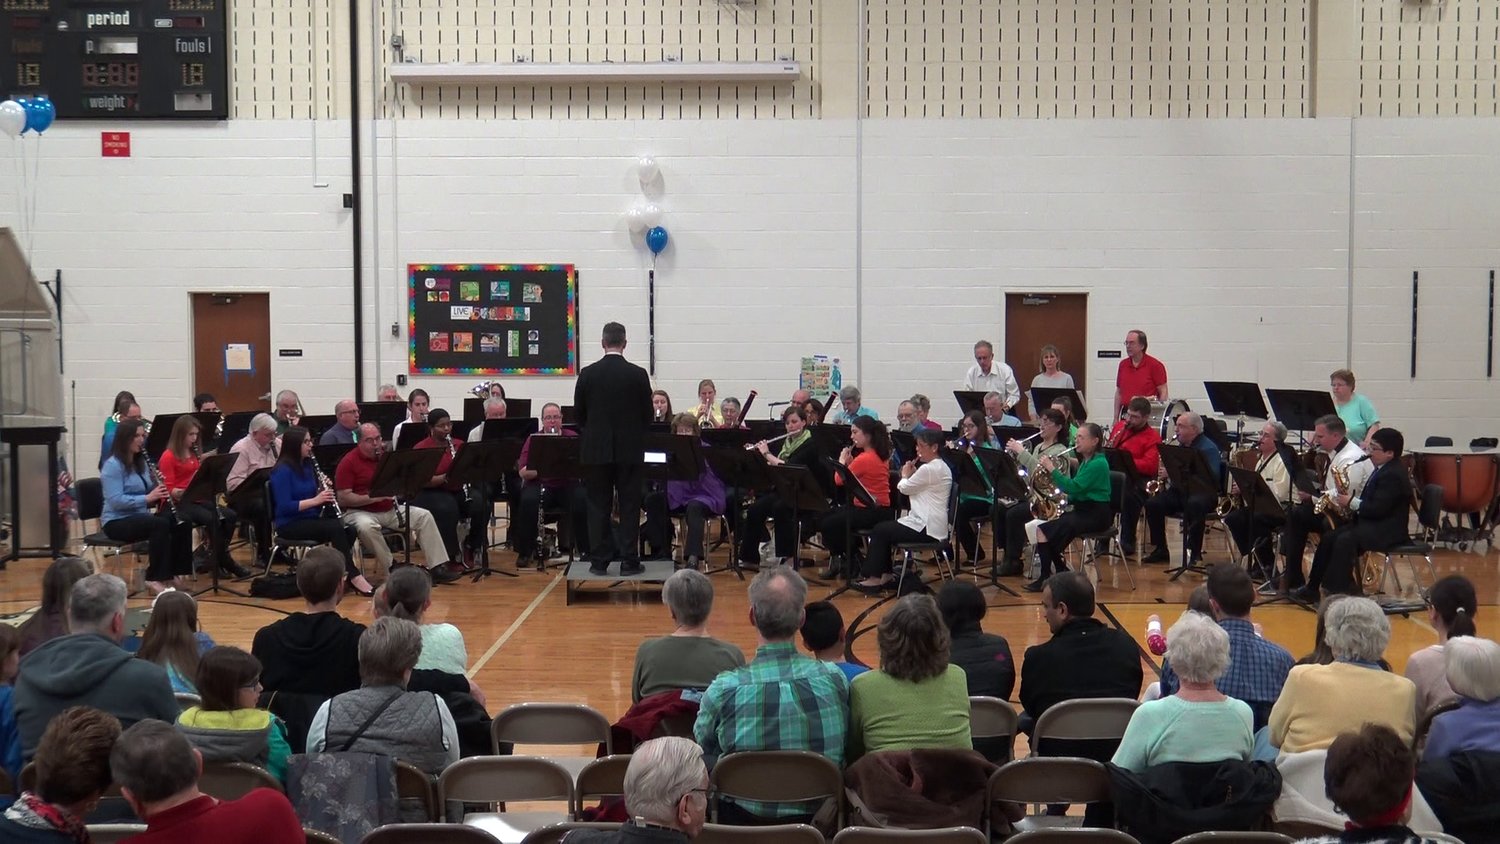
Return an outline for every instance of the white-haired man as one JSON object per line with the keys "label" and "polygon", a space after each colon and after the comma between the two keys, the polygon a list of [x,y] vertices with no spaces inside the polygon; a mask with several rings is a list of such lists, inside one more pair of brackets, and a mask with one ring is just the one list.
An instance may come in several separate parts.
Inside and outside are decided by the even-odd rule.
{"label": "white-haired man", "polygon": [[[1175,484],[1171,484],[1147,501],[1145,506],[1149,535],[1153,550],[1142,559],[1142,563],[1167,563],[1169,558],[1165,537],[1165,520],[1167,516],[1182,514],[1185,551],[1189,564],[1201,564],[1203,539],[1206,515],[1217,506],[1217,494],[1190,493]],[[1176,436],[1182,446],[1195,449],[1202,453],[1218,489],[1223,470],[1223,460],[1217,445],[1204,433],[1202,417],[1196,413],[1186,412],[1176,418]]]}
{"label": "white-haired man", "polygon": [[296,392],[289,390],[282,390],[276,395],[274,416],[277,423],[277,436],[283,435],[288,428],[296,426],[300,423],[300,399]]}
{"label": "white-haired man", "polygon": [[[278,422],[271,414],[260,413],[252,418],[247,435],[243,437],[231,447],[230,452],[239,455],[226,480],[227,493],[233,494],[250,475],[260,469],[272,470],[278,460]],[[237,514],[254,527],[258,561],[264,561],[270,553],[271,525],[263,494],[254,494],[237,499],[234,505]]]}
{"label": "white-haired man", "polygon": [[967,372],[964,379],[964,389],[970,391],[1001,392],[1003,399],[1004,409],[1008,410],[1018,405],[1021,399],[1020,389],[1012,368],[1005,363],[995,360],[993,345],[988,340],[981,340],[975,343],[973,350],[975,363]]}
{"label": "white-haired man", "polygon": [[709,779],[701,748],[691,739],[673,736],[653,739],[642,744],[631,756],[623,782],[623,796],[630,819],[617,830],[580,830],[569,833],[563,840],[567,844],[626,844],[630,842],[680,842],[695,839],[704,826],[707,813]]}

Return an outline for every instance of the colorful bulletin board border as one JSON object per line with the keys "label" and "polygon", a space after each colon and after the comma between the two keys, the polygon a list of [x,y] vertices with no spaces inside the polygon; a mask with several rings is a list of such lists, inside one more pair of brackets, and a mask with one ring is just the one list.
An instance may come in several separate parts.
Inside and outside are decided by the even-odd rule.
{"label": "colorful bulletin board border", "polygon": [[[576,375],[578,368],[577,322],[578,302],[578,274],[574,264],[408,264],[408,314],[409,370],[412,374],[441,375],[504,375],[543,376]],[[468,282],[479,281],[481,289],[490,290],[489,280],[499,281],[507,293],[512,286],[529,297],[534,287],[543,304],[523,308],[536,316],[527,322],[491,321],[484,325],[472,322],[454,322],[434,316],[461,300],[445,298],[436,312],[423,298],[427,291],[421,280],[433,276],[459,280],[455,290]],[[521,344],[532,353],[515,358],[504,350],[488,351],[463,344],[472,340],[473,334],[465,332],[522,335],[529,341],[545,336],[547,353],[541,353],[537,345]],[[455,337],[462,335],[465,339],[439,349],[429,345],[429,334],[446,332]],[[527,357],[543,357],[539,365],[527,365]],[[564,274],[565,283],[557,290],[558,273]],[[534,279],[550,279],[543,287],[529,280]],[[440,356],[444,365],[434,365],[433,360]],[[560,341],[566,348],[557,348]]]}

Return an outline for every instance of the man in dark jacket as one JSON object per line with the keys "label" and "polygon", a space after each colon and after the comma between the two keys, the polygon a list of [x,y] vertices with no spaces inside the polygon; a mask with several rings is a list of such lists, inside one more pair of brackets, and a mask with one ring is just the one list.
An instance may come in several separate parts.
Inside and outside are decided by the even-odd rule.
{"label": "man in dark jacket", "polygon": [[[644,369],[625,360],[626,331],[623,325],[611,321],[604,326],[602,336],[604,357],[580,371],[575,388],[575,409],[581,429],[580,462],[584,468],[589,507],[591,551],[588,556],[591,574],[605,574],[616,549],[622,557],[621,575],[633,575],[643,572],[639,557],[639,535],[645,431],[652,417],[650,377]],[[611,531],[611,511],[617,498],[618,529]]]}
{"label": "man in dark jacket", "polygon": [[49,720],[71,706],[91,706],[116,716],[124,728],[148,718],[174,723],[180,711],[165,670],[150,661],[137,659],[119,646],[125,632],[126,586],[120,578],[107,574],[93,574],[76,582],[69,600],[70,634],[44,643],[22,660],[14,691],[15,712],[21,740],[23,761],[32,759]]}
{"label": "man in dark jacket", "polygon": [[[264,689],[260,703],[286,722],[292,752],[303,752],[307,731],[319,706],[333,696],[361,688],[357,646],[366,626],[343,617],[336,611],[345,587],[343,556],[327,545],[309,550],[297,568],[297,583],[305,602],[304,612],[294,613],[255,632],[251,653],[262,663],[261,683]],[[483,693],[463,675],[430,670],[414,670],[406,687],[411,691],[427,691],[441,695],[452,708],[456,703],[450,696],[471,694],[483,707]]]}
{"label": "man in dark jacket", "polygon": [[1022,729],[1028,731],[1031,724],[1053,705],[1072,699],[1114,697],[1137,698],[1141,690],[1143,674],[1139,648],[1130,636],[1093,618],[1095,599],[1093,586],[1082,571],[1064,571],[1049,578],[1042,592],[1044,616],[1053,635],[1050,640],[1027,649],[1022,665],[1019,697],[1023,707]]}
{"label": "man in dark jacket", "polygon": [[1382,551],[1405,542],[1409,539],[1408,526],[1412,497],[1411,479],[1400,460],[1404,446],[1404,438],[1397,429],[1381,428],[1370,435],[1369,462],[1376,467],[1357,496],[1339,495],[1338,504],[1353,510],[1355,517],[1352,523],[1340,526],[1324,537],[1316,550],[1306,586],[1296,593],[1297,597],[1316,602],[1320,585],[1330,592],[1360,595],[1361,591],[1355,568],[1360,556],[1367,551]]}
{"label": "man in dark jacket", "polygon": [[623,797],[631,819],[616,830],[601,831],[583,830],[569,833],[563,840],[567,844],[650,844],[654,842],[685,842],[697,837],[706,820],[709,781],[701,747],[688,737],[664,737],[646,741],[632,754],[623,781]]}

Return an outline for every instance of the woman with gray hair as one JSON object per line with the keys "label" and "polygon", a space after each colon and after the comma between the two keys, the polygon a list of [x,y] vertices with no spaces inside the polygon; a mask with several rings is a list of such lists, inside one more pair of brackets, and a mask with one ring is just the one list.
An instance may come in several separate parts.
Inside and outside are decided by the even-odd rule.
{"label": "woman with gray hair", "polygon": [[1181,682],[1176,694],[1141,704],[1132,716],[1111,763],[1136,773],[1164,763],[1189,762],[1249,761],[1254,750],[1253,715],[1248,703],[1226,696],[1215,687],[1230,663],[1230,645],[1227,632],[1208,616],[1188,610],[1167,632],[1167,655]]}
{"label": "woman with gray hair", "polygon": [[910,595],[900,598],[879,622],[877,633],[881,665],[879,670],[862,673],[851,683],[849,737],[847,760],[851,764],[863,754],[889,750],[947,748],[972,750],[967,679],[963,668],[949,663],[950,635],[934,599],[928,595]]}
{"label": "woman with gray hair", "polygon": [[689,688],[705,689],[720,672],[744,666],[744,654],[738,647],[710,636],[707,627],[714,596],[712,583],[706,575],[693,569],[682,569],[671,575],[663,585],[662,599],[671,614],[676,628],[670,635],[646,640],[639,647],[636,655],[632,685],[632,701],[636,702],[660,693]]}
{"label": "woman with gray hair", "polygon": [[1269,743],[1285,754],[1327,748],[1340,733],[1359,731],[1364,723],[1384,724],[1397,732],[1407,743],[1413,740],[1416,723],[1416,687],[1410,680],[1382,669],[1380,660],[1390,637],[1390,625],[1381,607],[1370,598],[1348,597],[1328,605],[1324,617],[1326,643],[1334,661],[1327,664],[1302,664],[1293,667],[1269,716]]}
{"label": "woman with gray hair", "polygon": [[1447,682],[1458,696],[1458,708],[1437,715],[1431,723],[1423,758],[1427,760],[1441,759],[1458,752],[1477,752],[1500,753],[1500,643],[1471,636],[1450,639],[1444,649]]}
{"label": "woman with gray hair", "polygon": [[444,700],[431,692],[411,692],[405,689],[422,650],[422,634],[414,621],[383,616],[361,634],[357,648],[362,688],[335,696],[320,707],[312,721],[307,740],[308,752],[367,752],[398,758],[434,775],[459,759],[460,750],[455,722]]}
{"label": "woman with gray hair", "polygon": [[644,742],[631,756],[623,781],[623,798],[631,819],[616,830],[581,830],[568,833],[563,840],[569,844],[610,844],[630,842],[671,842],[688,841],[698,836],[706,822],[709,779],[701,747],[690,739],[682,737],[661,737]]}

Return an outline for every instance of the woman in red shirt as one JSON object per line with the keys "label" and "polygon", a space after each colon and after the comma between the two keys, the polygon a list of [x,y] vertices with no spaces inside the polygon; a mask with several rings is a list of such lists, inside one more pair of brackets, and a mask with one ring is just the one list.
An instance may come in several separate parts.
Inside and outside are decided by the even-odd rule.
{"label": "woman in red shirt", "polygon": [[233,534],[237,519],[235,512],[227,507],[215,507],[211,498],[200,501],[183,501],[183,495],[199,469],[201,462],[201,425],[193,416],[183,415],[174,423],[167,446],[158,459],[158,466],[164,484],[171,493],[178,520],[206,529],[212,544],[212,553],[220,569],[227,577],[240,578],[249,576],[250,572],[231,558],[227,549],[229,539]]}
{"label": "woman in red shirt", "polygon": [[[850,503],[834,508],[822,518],[818,526],[825,546],[831,553],[829,567],[821,573],[824,578],[837,577],[846,570],[844,557],[847,552],[847,540],[858,530],[871,528],[894,517],[890,504],[890,480],[888,464],[891,454],[889,435],[884,425],[872,417],[856,416],[851,423],[852,448],[845,448],[839,456],[840,463],[847,467],[875,501],[876,506],[872,508],[853,495],[845,496]],[[835,485],[843,487],[843,477],[835,474]]]}

